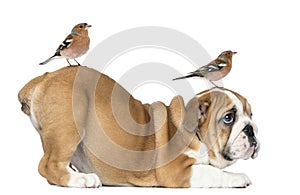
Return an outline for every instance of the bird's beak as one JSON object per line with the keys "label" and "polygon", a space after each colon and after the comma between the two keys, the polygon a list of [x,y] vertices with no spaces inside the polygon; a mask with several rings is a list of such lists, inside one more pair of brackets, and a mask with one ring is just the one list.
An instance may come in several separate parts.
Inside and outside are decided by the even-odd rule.
{"label": "bird's beak", "polygon": [[233,52],[233,55],[237,53],[238,52]]}
{"label": "bird's beak", "polygon": [[90,28],[91,27],[93,26],[91,25],[86,25],[86,29]]}

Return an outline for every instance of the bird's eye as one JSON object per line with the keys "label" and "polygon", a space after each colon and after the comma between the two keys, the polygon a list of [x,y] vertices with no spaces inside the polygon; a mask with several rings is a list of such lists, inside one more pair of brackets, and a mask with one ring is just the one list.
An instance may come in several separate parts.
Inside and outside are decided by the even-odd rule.
{"label": "bird's eye", "polygon": [[78,27],[82,28],[85,26],[81,25]]}
{"label": "bird's eye", "polygon": [[234,121],[235,117],[233,112],[231,112],[227,114],[223,117],[223,123],[228,126],[232,124]]}

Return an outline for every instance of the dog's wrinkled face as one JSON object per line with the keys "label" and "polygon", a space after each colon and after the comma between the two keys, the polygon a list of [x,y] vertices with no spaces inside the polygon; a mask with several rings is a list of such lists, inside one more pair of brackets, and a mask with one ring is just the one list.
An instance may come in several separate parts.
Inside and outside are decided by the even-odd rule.
{"label": "dog's wrinkled face", "polygon": [[205,143],[208,149],[209,163],[216,167],[223,168],[235,162],[236,160],[241,159],[255,158],[259,149],[259,142],[256,137],[257,132],[257,128],[251,118],[252,117],[251,108],[246,99],[240,95],[234,92],[228,90],[214,89],[215,90],[206,91],[197,95],[200,104],[199,108],[201,113],[201,117],[198,125],[201,142]]}

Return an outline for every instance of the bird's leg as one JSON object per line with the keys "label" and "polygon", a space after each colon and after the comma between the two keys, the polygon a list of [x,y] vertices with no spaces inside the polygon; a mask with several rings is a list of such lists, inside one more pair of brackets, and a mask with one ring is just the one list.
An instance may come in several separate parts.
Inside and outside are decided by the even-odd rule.
{"label": "bird's leg", "polygon": [[222,88],[224,87],[220,87],[216,85],[213,81],[210,80],[208,81],[216,87],[213,88],[217,87],[215,88]]}
{"label": "bird's leg", "polygon": [[69,61],[70,60],[66,58],[67,61],[70,66],[72,66]]}
{"label": "bird's leg", "polygon": [[74,59],[78,66],[81,66],[75,58]]}

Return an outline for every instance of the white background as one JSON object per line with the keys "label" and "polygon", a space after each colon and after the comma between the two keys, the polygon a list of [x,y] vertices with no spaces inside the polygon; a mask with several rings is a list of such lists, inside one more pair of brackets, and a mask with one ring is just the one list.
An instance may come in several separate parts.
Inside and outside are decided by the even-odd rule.
{"label": "white background", "polygon": [[[300,138],[299,117],[299,72],[299,53],[300,35],[299,22],[300,14],[298,1],[235,1],[231,0],[221,1],[194,1],[156,0],[146,1],[138,0],[116,1],[112,0],[98,3],[86,1],[29,1],[2,1],[0,14],[1,26],[0,34],[1,62],[0,81],[1,97],[1,127],[0,193],[18,193],[27,194],[31,193],[56,194],[105,194],[109,193],[178,194],[186,193],[197,194],[235,194],[272,193],[299,192],[299,142]],[[238,92],[247,97],[253,108],[253,117],[259,128],[259,138],[261,142],[261,150],[256,160],[240,161],[227,170],[247,173],[252,181],[253,185],[245,189],[172,189],[150,188],[124,188],[106,187],[98,189],[70,189],[51,186],[39,174],[37,169],[42,153],[40,140],[29,120],[21,111],[17,96],[18,91],[31,79],[47,71],[53,71],[67,64],[65,60],[56,60],[43,67],[37,64],[54,53],[55,49],[70,31],[75,23],[86,22],[94,26],[90,29],[91,44],[90,48],[93,48],[104,39],[120,31],[141,26],[161,26],[175,29],[189,35],[199,42],[214,59],[221,51],[229,49],[239,52],[234,58],[232,71],[223,81],[225,86]],[[136,91],[136,96],[143,101],[149,101],[149,93],[153,100],[162,100],[166,102],[174,95],[170,93],[165,93],[169,96],[159,96],[164,93],[164,88],[158,85],[156,89],[152,87],[148,93]],[[189,81],[201,91],[207,87],[204,81],[192,79]],[[193,70],[188,64],[186,69],[182,70],[182,74]],[[119,76],[112,71],[107,73],[113,78]],[[121,70],[126,71],[127,66],[119,66]],[[85,55],[78,60],[84,62]]]}

